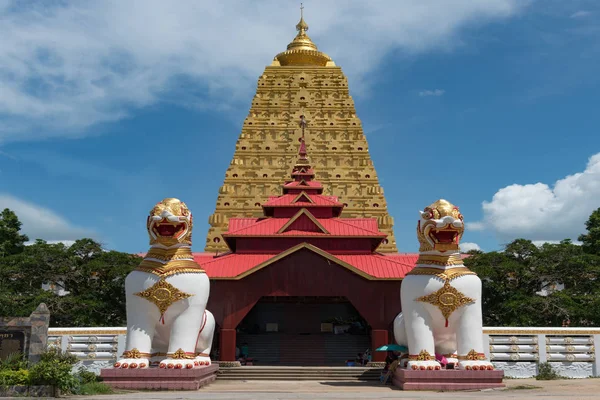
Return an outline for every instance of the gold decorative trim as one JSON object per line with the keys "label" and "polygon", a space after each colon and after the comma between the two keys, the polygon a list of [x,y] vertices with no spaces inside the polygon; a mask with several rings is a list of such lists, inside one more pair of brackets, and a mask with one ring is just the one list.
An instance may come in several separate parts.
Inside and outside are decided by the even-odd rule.
{"label": "gold decorative trim", "polygon": [[444,270],[436,268],[426,267],[416,267],[409,271],[405,276],[414,275],[427,275],[434,276],[446,282],[451,281],[465,275],[476,275],[476,273],[470,270],[466,267],[458,267],[446,269]]}
{"label": "gold decorative trim", "polygon": [[193,294],[189,294],[181,291],[172,285],[163,278],[162,278],[149,288],[141,292],[134,293],[134,295],[144,298],[153,303],[158,307],[161,314],[161,319],[163,318],[164,314],[170,305],[180,300],[193,296]]}
{"label": "gold decorative trim", "polygon": [[150,357],[150,353],[144,353],[140,352],[137,348],[133,348],[133,349],[126,351],[123,352],[122,358],[135,359],[148,358]]}
{"label": "gold decorative trim", "polygon": [[167,357],[173,359],[192,359],[196,357],[196,353],[187,353],[180,348],[181,349],[179,349],[173,353],[167,353]]}
{"label": "gold decorative trim", "polygon": [[408,358],[411,361],[433,361],[436,359],[432,355],[425,350],[421,350],[419,354],[417,355],[409,355]]}
{"label": "gold decorative trim", "polygon": [[303,215],[307,216],[321,231],[321,232],[325,234],[330,234],[325,228],[306,208],[302,208],[301,210],[296,213],[293,217],[280,228],[277,232],[279,234],[286,232],[289,227],[298,219]]}
{"label": "gold decorative trim", "polygon": [[446,327],[448,323],[449,316],[457,309],[465,305],[470,304],[475,302],[475,299],[466,296],[456,289],[457,288],[452,287],[448,281],[446,281],[443,287],[431,294],[417,298],[416,301],[419,301],[429,303],[439,308],[446,321]]}
{"label": "gold decorative trim", "polygon": [[196,356],[199,357],[209,357],[209,354],[201,352],[200,353],[196,353]]}
{"label": "gold decorative trim", "polygon": [[456,357],[458,360],[479,361],[486,360],[485,354],[483,353],[479,353],[472,349],[466,354],[468,355],[459,355]]}
{"label": "gold decorative trim", "polygon": [[194,260],[184,260],[170,261],[166,265],[156,261],[152,261],[144,259],[135,269],[135,270],[154,274],[155,275],[163,277],[169,276],[180,273],[206,273]]}
{"label": "gold decorative trim", "polygon": [[114,330],[109,331],[97,330],[99,329],[83,330],[64,329],[56,328],[49,328],[48,336],[59,336],[82,335],[90,335],[113,336],[122,335],[127,333],[127,328],[118,328]]}
{"label": "gold decorative trim", "polygon": [[165,261],[170,261],[181,260],[186,259],[193,260],[193,255],[190,247],[184,246],[186,247],[181,247],[162,249],[164,248],[151,247],[147,254],[144,257],[145,260],[151,258]]}
{"label": "gold decorative trim", "polygon": [[447,256],[438,255],[434,255],[420,254],[416,264],[430,264],[444,266],[448,266],[463,265],[463,260],[460,256],[455,254]]}
{"label": "gold decorative trim", "polygon": [[292,204],[294,204],[300,201],[301,198],[303,197],[307,199],[309,203],[314,204],[314,200],[304,191],[302,191],[292,200]]}

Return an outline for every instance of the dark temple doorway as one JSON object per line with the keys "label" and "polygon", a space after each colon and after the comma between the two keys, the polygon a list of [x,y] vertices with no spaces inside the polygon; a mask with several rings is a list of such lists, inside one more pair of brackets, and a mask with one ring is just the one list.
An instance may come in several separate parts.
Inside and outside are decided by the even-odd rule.
{"label": "dark temple doorway", "polygon": [[364,353],[371,345],[368,325],[350,302],[344,297],[263,297],[246,316],[238,326],[237,345],[241,352],[245,343],[248,350],[248,356],[254,360],[255,365],[308,366],[345,366],[349,360],[355,361],[359,353]]}

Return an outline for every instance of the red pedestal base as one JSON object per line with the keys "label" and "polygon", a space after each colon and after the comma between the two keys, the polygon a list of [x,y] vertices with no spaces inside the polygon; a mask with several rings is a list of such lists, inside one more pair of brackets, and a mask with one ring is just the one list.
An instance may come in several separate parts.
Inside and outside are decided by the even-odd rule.
{"label": "red pedestal base", "polygon": [[104,383],[114,388],[123,389],[150,390],[196,390],[214,381],[219,367],[218,365],[214,364],[213,365],[186,370],[179,370],[155,368],[141,369],[118,369],[114,368],[106,369],[102,369],[100,375],[103,379]]}
{"label": "red pedestal base", "polygon": [[398,387],[404,390],[442,390],[446,391],[461,390],[472,390],[481,389],[500,388],[505,386],[502,382],[504,371],[500,370],[483,371],[453,370],[410,370],[398,368],[394,373],[393,378],[393,384]]}

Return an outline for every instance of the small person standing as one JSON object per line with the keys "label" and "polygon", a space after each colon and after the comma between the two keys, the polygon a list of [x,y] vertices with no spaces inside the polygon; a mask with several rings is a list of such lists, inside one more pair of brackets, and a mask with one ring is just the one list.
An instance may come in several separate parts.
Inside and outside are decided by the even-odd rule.
{"label": "small person standing", "polygon": [[241,348],[241,356],[244,358],[248,358],[249,354],[249,347],[247,342],[244,342]]}

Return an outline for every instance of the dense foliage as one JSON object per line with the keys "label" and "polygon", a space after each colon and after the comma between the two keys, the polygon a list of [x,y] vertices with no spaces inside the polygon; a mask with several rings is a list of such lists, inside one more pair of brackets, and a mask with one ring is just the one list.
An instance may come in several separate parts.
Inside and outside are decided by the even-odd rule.
{"label": "dense foliage", "polygon": [[589,232],[578,237],[584,245],[575,245],[569,239],[556,244],[547,243],[538,247],[529,240],[518,239],[507,245],[503,251],[486,253],[474,252],[464,263],[478,274],[483,283],[483,314],[484,326],[600,326],[600,208],[592,214],[586,225]]}
{"label": "dense foliage", "polygon": [[[100,244],[90,239],[81,239],[69,247],[62,244],[49,244],[40,240],[29,246],[23,245],[29,238],[19,233],[20,223],[12,211],[5,209],[0,215],[0,316],[27,316],[43,301],[51,311],[51,327],[100,326],[122,326],[126,324],[124,281],[126,276],[141,261],[140,257],[120,252],[103,250]],[[58,289],[63,289],[68,293],[61,296]],[[50,288],[55,290],[44,290]]]}
{"label": "dense foliage", "polygon": [[57,349],[51,349],[41,355],[41,360],[33,365],[25,361],[23,355],[15,353],[0,362],[0,386],[10,386],[45,385],[57,387],[63,393],[87,395],[85,394],[101,394],[112,393],[112,389],[98,381],[98,377],[93,373],[80,369],[78,373],[73,373],[73,366],[78,361],[76,356],[68,353],[64,353]]}

